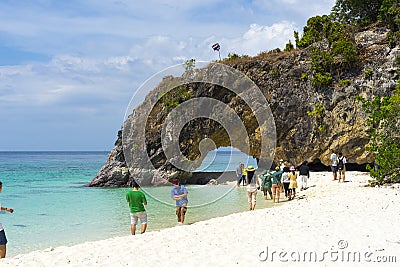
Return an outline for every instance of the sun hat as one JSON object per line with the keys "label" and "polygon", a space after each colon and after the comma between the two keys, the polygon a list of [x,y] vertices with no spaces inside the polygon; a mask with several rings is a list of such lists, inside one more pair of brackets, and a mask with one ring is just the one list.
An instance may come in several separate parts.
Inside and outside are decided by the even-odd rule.
{"label": "sun hat", "polygon": [[254,167],[250,165],[251,166],[248,166],[247,170],[249,171],[253,171],[256,169]]}
{"label": "sun hat", "polygon": [[290,171],[295,171],[295,167],[293,166],[291,166],[290,169]]}

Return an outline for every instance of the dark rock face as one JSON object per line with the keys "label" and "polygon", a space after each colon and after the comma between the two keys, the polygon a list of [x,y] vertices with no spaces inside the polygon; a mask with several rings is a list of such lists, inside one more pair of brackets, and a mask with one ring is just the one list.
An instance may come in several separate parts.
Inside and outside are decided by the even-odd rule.
{"label": "dark rock face", "polygon": [[96,176],[87,186],[100,187],[120,187],[127,186],[130,175],[129,170],[126,164],[122,144],[122,131],[119,131],[117,140],[113,149],[109,154],[108,159],[106,163],[100,170]]}
{"label": "dark rock face", "polygon": [[[372,162],[373,156],[364,152],[369,140],[365,123],[365,114],[356,98],[359,94],[365,98],[390,95],[394,89],[399,75],[399,67],[396,63],[396,56],[400,55],[400,47],[390,49],[386,41],[386,31],[376,31],[372,29],[356,34],[356,41],[361,53],[361,61],[359,66],[345,72],[329,88],[315,88],[306,77],[311,74],[310,61],[310,54],[307,49],[276,53],[269,53],[252,58],[223,62],[248,76],[259,88],[269,103],[276,124],[276,143],[275,160],[284,159],[296,166],[306,160],[318,170],[330,165],[329,161],[331,150],[343,153],[352,169],[364,169],[366,163]],[[166,159],[161,143],[160,131],[168,111],[162,103],[156,104],[147,118],[142,111],[157,99],[164,83],[170,83],[174,78],[166,77],[146,98],[130,118],[128,123],[143,122],[146,132],[146,147],[131,147],[140,152],[137,161],[146,153],[155,169],[151,170],[137,168],[131,170],[126,164],[122,146],[122,132],[118,132],[118,138],[107,162],[88,186],[126,186],[130,179],[145,176],[151,178],[140,180],[145,184],[158,185],[178,176],[184,181],[208,183],[203,176],[199,182],[194,178],[192,173],[185,173],[180,171]],[[179,138],[181,152],[190,159],[197,160],[214,147],[206,147],[205,151],[199,151],[199,144],[206,136],[214,141],[216,147],[232,145],[223,127],[211,120],[197,119],[185,125]],[[245,103],[233,93],[217,86],[208,84],[191,84],[186,88],[195,97],[209,97],[221,101],[233,109],[244,123],[249,134],[250,150],[248,154],[258,158],[260,142],[257,136],[257,125],[253,125],[254,116]],[[315,108],[316,104],[323,104],[322,116],[319,121],[307,113]],[[365,72],[372,69],[372,75],[366,77]],[[346,85],[340,85],[340,80],[347,80]],[[317,127],[324,125],[323,130]]]}

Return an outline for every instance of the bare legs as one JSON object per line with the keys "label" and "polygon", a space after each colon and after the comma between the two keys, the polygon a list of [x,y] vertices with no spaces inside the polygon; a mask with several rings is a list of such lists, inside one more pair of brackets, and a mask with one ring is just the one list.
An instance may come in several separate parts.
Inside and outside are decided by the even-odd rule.
{"label": "bare legs", "polygon": [[132,224],[131,225],[131,234],[134,235],[135,235],[136,229],[136,225]]}
{"label": "bare legs", "polygon": [[345,180],[345,170],[339,170],[339,178],[338,182],[340,183],[341,179],[342,179],[343,184]]}
{"label": "bare legs", "polygon": [[[275,202],[279,203],[280,199],[280,186],[276,184],[273,184],[272,186],[273,200],[274,204]],[[276,197],[277,195],[277,199]]]}
{"label": "bare legs", "polygon": [[257,191],[253,192],[247,192],[249,207],[249,209],[250,211],[255,209],[256,203],[256,199]]}
{"label": "bare legs", "polygon": [[178,223],[182,223],[183,224],[185,219],[185,215],[187,208],[184,206],[181,207],[177,206],[176,208],[176,212]]}
{"label": "bare legs", "polygon": [[[145,233],[147,227],[147,223],[145,223],[141,225],[141,234]],[[131,234],[134,235],[135,235],[136,229],[136,225],[132,224],[131,227]]]}
{"label": "bare legs", "polygon": [[5,258],[6,254],[6,245],[0,245],[0,258]]}

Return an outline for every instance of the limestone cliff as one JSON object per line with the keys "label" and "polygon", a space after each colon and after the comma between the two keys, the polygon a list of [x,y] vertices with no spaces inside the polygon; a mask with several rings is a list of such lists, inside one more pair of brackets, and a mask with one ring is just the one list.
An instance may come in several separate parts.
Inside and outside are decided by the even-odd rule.
{"label": "limestone cliff", "polygon": [[[274,52],[264,53],[252,58],[242,58],[221,62],[238,70],[248,76],[259,88],[269,103],[276,124],[276,144],[275,159],[286,159],[296,166],[305,160],[317,165],[329,165],[330,149],[343,152],[350,164],[362,165],[373,160],[372,155],[366,154],[365,147],[369,141],[365,124],[365,115],[356,97],[360,95],[366,98],[390,95],[399,79],[399,66],[395,63],[400,54],[400,47],[390,48],[387,42],[387,30],[382,28],[372,28],[356,34],[356,41],[360,55],[360,64],[355,67],[340,74],[340,79],[335,79],[331,87],[315,88],[307,77],[311,74],[310,53],[309,49],[298,49],[288,52]],[[142,105],[136,109],[130,120],[145,123],[147,147],[143,149],[143,153],[147,153],[155,170],[148,171],[145,175],[153,177],[143,184],[161,184],[177,175],[183,174],[166,159],[161,143],[160,130],[168,112],[163,101],[155,105],[149,117],[144,117],[140,110],[157,98],[164,85],[160,84],[148,95]],[[246,104],[229,90],[208,84],[191,84],[185,88],[191,97],[208,97],[220,100],[233,108],[245,125],[249,135],[250,149],[249,154],[259,159],[260,144],[257,135],[257,125],[253,125],[254,117]],[[198,147],[201,140],[205,137],[212,139],[217,147],[232,145],[223,128],[211,120],[202,120],[198,119],[186,124],[179,138],[181,151],[190,159],[201,159],[202,154]],[[110,154],[107,162],[88,186],[126,186],[131,177],[142,177],[146,169],[128,169],[122,147],[122,134],[120,130],[114,149]],[[175,78],[167,76],[162,83],[169,83]],[[316,116],[311,114],[317,107],[321,107]],[[191,173],[184,173],[186,178],[190,177]],[[208,146],[206,152],[214,147]]]}

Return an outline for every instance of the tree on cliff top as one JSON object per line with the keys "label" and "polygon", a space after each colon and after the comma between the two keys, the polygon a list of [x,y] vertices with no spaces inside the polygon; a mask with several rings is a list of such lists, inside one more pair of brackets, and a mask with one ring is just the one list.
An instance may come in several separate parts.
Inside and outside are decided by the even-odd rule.
{"label": "tree on cliff top", "polygon": [[332,10],[333,15],[337,21],[350,25],[365,26],[377,22],[380,12],[381,5],[384,0],[337,0],[335,5]]}
{"label": "tree on cliff top", "polygon": [[400,4],[398,0],[337,0],[330,15],[317,16],[309,18],[306,25],[303,29],[303,35],[300,39],[298,31],[294,33],[297,47],[302,48],[307,47],[312,44],[326,39],[331,47],[335,42],[351,42],[353,38],[352,34],[354,29],[361,27],[370,25],[379,21],[388,27],[394,35],[398,34],[395,39],[400,39]]}

